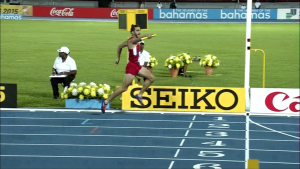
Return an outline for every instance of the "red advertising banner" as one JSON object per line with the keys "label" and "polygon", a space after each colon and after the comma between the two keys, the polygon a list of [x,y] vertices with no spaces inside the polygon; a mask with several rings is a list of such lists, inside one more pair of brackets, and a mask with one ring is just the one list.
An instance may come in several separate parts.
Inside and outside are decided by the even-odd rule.
{"label": "red advertising banner", "polygon": [[[92,8],[72,7],[55,7],[37,6],[33,6],[33,16],[36,17],[64,17],[83,18],[94,18],[113,19],[117,19],[118,17],[118,10],[121,9],[125,9],[123,8]],[[148,19],[153,19],[153,9],[148,9]]]}

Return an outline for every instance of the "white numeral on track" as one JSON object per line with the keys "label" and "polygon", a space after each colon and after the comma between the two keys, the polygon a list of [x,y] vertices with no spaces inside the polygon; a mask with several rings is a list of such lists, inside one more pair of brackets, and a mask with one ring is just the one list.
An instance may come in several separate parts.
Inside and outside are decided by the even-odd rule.
{"label": "white numeral on track", "polygon": [[223,157],[226,155],[222,153],[224,151],[200,151],[200,154],[199,152],[198,156],[203,157],[214,157],[212,158],[219,157]]}
{"label": "white numeral on track", "polygon": [[203,169],[209,167],[210,168],[217,169],[221,169],[221,168],[220,164],[210,163],[203,163],[201,164],[197,164],[193,166],[193,169]]}
{"label": "white numeral on track", "polygon": [[208,142],[201,143],[203,144],[209,144],[211,146],[226,146],[226,144],[223,144],[222,141],[212,141]]}
{"label": "white numeral on track", "polygon": [[214,117],[214,120],[221,121],[227,121],[223,119],[223,117]]}
{"label": "white numeral on track", "polygon": [[230,127],[229,124],[220,124],[216,123],[214,124],[209,124],[208,128],[229,128]]}
{"label": "white numeral on track", "polygon": [[216,136],[227,137],[228,136],[227,132],[221,132],[215,131],[217,132],[214,131],[212,132],[206,132],[205,136]]}

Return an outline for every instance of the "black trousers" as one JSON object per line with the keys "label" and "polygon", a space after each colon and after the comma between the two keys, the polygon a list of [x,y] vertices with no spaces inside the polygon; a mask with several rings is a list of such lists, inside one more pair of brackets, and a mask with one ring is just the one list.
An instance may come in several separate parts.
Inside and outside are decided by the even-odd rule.
{"label": "black trousers", "polygon": [[51,83],[53,91],[53,96],[55,97],[59,97],[59,91],[58,84],[63,83],[64,88],[66,86],[70,86],[70,84],[75,78],[75,76],[73,75],[69,75],[71,76],[68,76],[64,78],[51,78]]}

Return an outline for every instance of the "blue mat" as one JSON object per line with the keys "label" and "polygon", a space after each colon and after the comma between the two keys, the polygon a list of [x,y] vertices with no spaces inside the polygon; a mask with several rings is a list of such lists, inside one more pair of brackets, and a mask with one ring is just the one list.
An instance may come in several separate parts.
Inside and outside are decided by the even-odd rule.
{"label": "blue mat", "polygon": [[[247,155],[252,159],[259,159],[260,168],[284,169],[291,168],[299,168],[299,117],[272,117],[250,116],[251,121],[249,134],[251,138],[246,141],[246,116],[216,115],[185,115],[155,114],[101,114],[49,112],[31,112],[1,111],[1,169],[12,168],[24,169],[45,168],[73,168],[106,168],[155,168],[159,169],[164,168],[174,169],[178,168],[245,168]],[[250,150],[245,150],[248,145]]]}

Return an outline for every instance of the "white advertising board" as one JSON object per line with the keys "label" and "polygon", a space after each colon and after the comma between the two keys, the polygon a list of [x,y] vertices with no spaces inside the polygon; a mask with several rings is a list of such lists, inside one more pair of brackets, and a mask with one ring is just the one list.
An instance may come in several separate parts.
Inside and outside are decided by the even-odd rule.
{"label": "white advertising board", "polygon": [[300,12],[299,8],[294,8],[290,9],[278,9],[277,14],[277,19],[298,19],[300,18],[299,15],[299,10]]}
{"label": "white advertising board", "polygon": [[251,88],[250,91],[251,91],[250,100],[250,112],[253,113],[268,113],[277,114],[275,113],[282,114],[295,114],[299,115],[300,109],[300,89],[296,89],[274,88]]}

